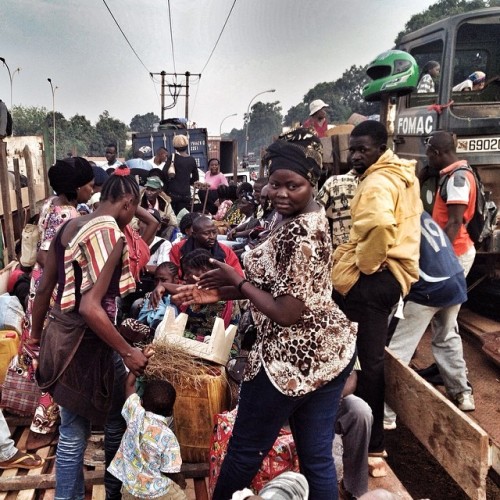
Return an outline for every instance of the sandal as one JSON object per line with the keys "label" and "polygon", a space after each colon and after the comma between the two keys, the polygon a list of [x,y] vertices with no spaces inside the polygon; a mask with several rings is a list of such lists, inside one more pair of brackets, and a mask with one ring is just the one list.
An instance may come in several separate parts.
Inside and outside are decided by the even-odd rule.
{"label": "sandal", "polygon": [[45,459],[35,454],[24,453],[19,450],[9,461],[0,462],[0,469],[2,470],[19,468],[20,469],[35,469],[41,467],[45,463]]}

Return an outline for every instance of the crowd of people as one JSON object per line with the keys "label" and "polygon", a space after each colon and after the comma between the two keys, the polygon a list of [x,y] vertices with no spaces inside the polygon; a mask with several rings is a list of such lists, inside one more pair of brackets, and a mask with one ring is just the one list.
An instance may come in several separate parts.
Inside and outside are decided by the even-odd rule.
{"label": "crowd of people", "polygon": [[[263,161],[267,175],[250,184],[229,185],[215,158],[211,160],[200,205],[190,191],[199,178],[195,161],[187,152],[187,138],[182,135],[175,136],[173,154],[160,147],[148,163],[138,153],[124,165],[117,160],[115,145],[106,147],[106,164],[101,168],[80,157],[60,159],[48,171],[53,193],[40,212],[40,245],[26,304],[19,369],[28,377],[36,379],[42,393],[31,427],[30,444],[34,450],[58,439],[56,463],[56,499],[84,499],[83,457],[92,427],[105,425],[106,498],[184,498],[179,445],[170,426],[176,391],[169,383],[147,383],[141,398],[136,394],[136,379],[144,373],[155,347],[138,347],[151,342],[168,306],[188,315],[184,336],[204,343],[210,335],[216,318],[223,318],[225,326],[237,324],[245,311],[257,332],[251,342],[238,335],[230,355],[247,353],[247,363],[239,393],[237,417],[213,497],[226,500],[248,487],[284,424],[290,425],[310,499],[336,499],[339,488],[344,498],[359,498],[368,491],[368,475],[386,475],[384,431],[396,427],[396,414],[384,404],[384,351],[387,344],[407,364],[430,322],[433,352],[448,395],[465,412],[475,408],[458,333],[457,314],[466,297],[465,280],[476,251],[464,225],[473,215],[476,195],[474,178],[456,156],[454,134],[444,131],[431,134],[426,141],[428,163],[441,178],[432,213],[424,213],[414,161],[404,160],[387,147],[387,129],[378,121],[364,120],[352,130],[349,142],[350,173],[332,177],[316,192],[322,167],[321,135],[326,124],[326,104],[320,99],[311,104],[309,123],[280,136],[267,148]],[[8,439],[0,419],[0,468],[40,466],[40,456],[21,454]],[[338,487],[332,450],[335,431],[344,437],[344,478]],[[430,78],[440,69],[428,67]]]}

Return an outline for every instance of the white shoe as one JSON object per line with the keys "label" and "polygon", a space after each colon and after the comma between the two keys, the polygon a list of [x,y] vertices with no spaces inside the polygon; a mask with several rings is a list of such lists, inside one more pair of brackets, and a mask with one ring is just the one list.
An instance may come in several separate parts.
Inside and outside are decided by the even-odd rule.
{"label": "white shoe", "polygon": [[464,393],[466,392],[459,394],[456,399],[458,408],[463,411],[474,411],[475,409],[475,404],[473,395],[470,393]]}
{"label": "white shoe", "polygon": [[395,419],[394,421],[384,420],[383,425],[384,430],[394,430],[398,427],[397,426]]}

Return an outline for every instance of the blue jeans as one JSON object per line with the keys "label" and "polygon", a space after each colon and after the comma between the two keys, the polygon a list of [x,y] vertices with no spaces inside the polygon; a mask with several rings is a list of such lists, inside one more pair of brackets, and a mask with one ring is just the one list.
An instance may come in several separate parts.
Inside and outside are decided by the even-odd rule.
{"label": "blue jeans", "polygon": [[[84,454],[91,431],[91,424],[88,419],[77,414],[64,407],[60,407],[61,415],[60,433],[56,456],[56,485],[55,500],[83,500],[85,496],[85,490],[83,468],[83,462]],[[105,440],[105,454],[106,468],[110,463],[119,447],[126,425],[121,413],[124,401],[124,383],[126,372],[123,362],[119,355],[115,353],[113,359],[115,366],[115,377],[111,408],[104,428]],[[104,480],[107,500],[121,499],[121,482],[106,471]]]}
{"label": "blue jeans", "polygon": [[309,500],[336,500],[338,491],[335,468],[332,453],[332,446],[334,435],[334,425],[341,394],[346,380],[352,369],[352,361],[339,376],[322,387],[303,396],[295,397],[285,396],[272,384],[263,368],[259,372],[255,378],[242,384],[237,415],[227,454],[223,462],[212,500],[228,500],[235,491],[248,487],[275,441],[282,427],[288,419],[298,453],[301,469],[309,484],[310,491]]}

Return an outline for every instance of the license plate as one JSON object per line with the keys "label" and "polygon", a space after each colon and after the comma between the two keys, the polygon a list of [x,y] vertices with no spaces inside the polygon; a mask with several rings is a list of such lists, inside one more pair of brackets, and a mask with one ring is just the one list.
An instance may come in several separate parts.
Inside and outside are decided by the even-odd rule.
{"label": "license plate", "polygon": [[459,153],[500,151],[500,137],[484,137],[482,138],[460,139],[457,140],[457,152]]}

